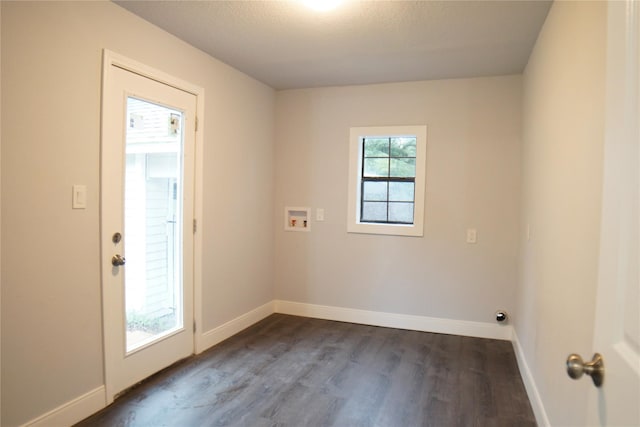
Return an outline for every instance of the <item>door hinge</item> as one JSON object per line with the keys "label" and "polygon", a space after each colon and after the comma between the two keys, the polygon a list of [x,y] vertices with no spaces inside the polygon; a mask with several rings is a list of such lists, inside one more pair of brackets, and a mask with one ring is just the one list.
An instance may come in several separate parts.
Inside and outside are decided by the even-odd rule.
{"label": "door hinge", "polygon": [[193,325],[193,331],[195,334],[196,330],[196,323],[194,320]]}
{"label": "door hinge", "polygon": [[195,120],[195,130],[197,133],[198,129],[198,118],[196,115]]}
{"label": "door hinge", "polygon": [[195,219],[193,219],[193,233],[195,234],[197,230],[197,220]]}

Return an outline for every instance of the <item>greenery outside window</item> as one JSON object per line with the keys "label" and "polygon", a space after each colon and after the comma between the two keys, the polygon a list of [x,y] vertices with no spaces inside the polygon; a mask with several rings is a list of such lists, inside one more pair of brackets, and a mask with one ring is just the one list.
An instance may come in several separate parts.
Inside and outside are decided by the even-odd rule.
{"label": "greenery outside window", "polygon": [[426,126],[394,126],[385,127],[351,128],[350,155],[349,210],[348,232],[415,236],[423,236],[424,179],[425,171]]}

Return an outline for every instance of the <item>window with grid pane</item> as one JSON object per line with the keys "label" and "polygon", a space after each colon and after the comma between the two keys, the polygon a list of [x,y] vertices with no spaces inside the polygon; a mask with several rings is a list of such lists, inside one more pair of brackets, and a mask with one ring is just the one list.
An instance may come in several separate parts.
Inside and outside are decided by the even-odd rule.
{"label": "window with grid pane", "polygon": [[347,231],[355,233],[382,234],[404,236],[423,236],[426,153],[426,125],[412,126],[354,127],[350,128],[349,165],[349,198]]}
{"label": "window with grid pane", "polygon": [[414,218],[414,204],[416,161],[416,137],[388,137],[386,138],[362,138],[362,157],[360,219],[364,222],[401,224],[413,224]]}

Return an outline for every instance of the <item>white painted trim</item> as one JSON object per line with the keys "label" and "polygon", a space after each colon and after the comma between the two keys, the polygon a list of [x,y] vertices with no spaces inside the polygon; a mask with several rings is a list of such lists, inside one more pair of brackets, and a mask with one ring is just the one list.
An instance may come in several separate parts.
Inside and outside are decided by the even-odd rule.
{"label": "white painted trim", "polygon": [[[519,368],[538,424],[545,427],[550,425],[532,376],[525,361],[522,349],[515,333],[510,325],[494,325],[487,323],[466,321],[344,308],[277,300],[273,300],[202,334],[196,333],[196,355],[249,327],[272,314],[278,313],[370,325],[420,331],[505,340],[512,340]],[[107,406],[106,386],[101,386],[66,403],[24,424],[23,427],[44,427],[54,425],[72,425],[88,417]]]}
{"label": "white painted trim", "polygon": [[526,391],[534,413],[538,426],[542,427],[546,427],[551,425],[538,390],[533,376],[526,361],[523,349],[518,338],[517,333],[513,330],[512,342],[521,377],[525,386]]}
{"label": "white painted trim", "polygon": [[101,386],[84,394],[34,419],[24,424],[23,426],[36,427],[63,426],[72,425],[86,418],[100,410],[106,406],[106,390],[104,386]]}
{"label": "white painted trim", "polygon": [[[103,385],[64,404],[24,424],[23,427],[42,427],[72,425],[94,414],[107,406],[107,400],[106,387]],[[196,334],[196,342],[198,346],[195,351],[199,353],[219,343],[274,313],[274,302],[271,301],[263,305],[203,334]]]}
{"label": "white painted trim", "polygon": [[197,99],[196,112],[197,128],[196,126],[195,156],[194,211],[194,220],[196,221],[197,227],[194,237],[193,267],[194,275],[194,320],[196,327],[196,332],[194,338],[194,353],[197,353],[197,349],[201,346],[200,340],[201,334],[198,333],[203,323],[203,309],[202,305],[203,283],[202,275],[203,261],[202,257],[203,249],[203,240],[205,224],[203,202],[204,198],[203,194],[204,178],[204,148],[205,112],[204,108],[205,104],[205,96],[204,89],[199,88],[196,95]]}
{"label": "white painted trim", "polygon": [[505,340],[511,340],[513,330],[510,325],[500,325],[488,323],[458,320],[392,313],[381,312],[301,303],[289,301],[275,300],[275,312],[285,314],[339,321],[378,326],[420,331]]}
{"label": "white painted trim", "polygon": [[245,329],[274,313],[274,302],[271,301],[223,324],[200,335],[196,341],[198,345],[196,349],[196,355],[219,343]]}
{"label": "white painted trim", "polygon": [[[347,232],[352,233],[358,233],[403,236],[423,237],[426,168],[427,130],[426,125],[413,125],[411,126],[357,127],[350,127],[349,154]],[[417,137],[416,166],[414,201],[414,221],[413,225],[393,224],[380,224],[361,222],[360,217],[361,178],[362,164],[362,138],[378,136],[382,137],[397,136]]]}
{"label": "white painted trim", "polygon": [[103,49],[104,61],[103,66],[107,67],[112,65],[156,81],[192,94],[196,96],[204,95],[204,88],[198,86],[157,69],[107,49]]}

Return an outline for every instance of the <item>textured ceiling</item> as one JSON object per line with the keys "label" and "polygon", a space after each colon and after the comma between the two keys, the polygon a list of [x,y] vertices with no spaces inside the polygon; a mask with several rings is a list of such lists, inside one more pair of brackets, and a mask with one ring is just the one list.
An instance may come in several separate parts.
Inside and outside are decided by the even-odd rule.
{"label": "textured ceiling", "polygon": [[337,9],[327,12],[316,12],[297,1],[115,1],[121,6],[215,57],[276,89],[345,85],[513,74],[522,72],[551,4],[547,1],[344,1]]}

